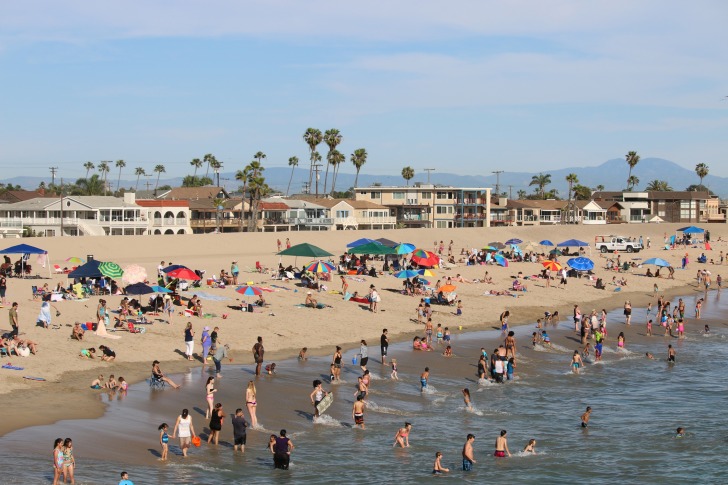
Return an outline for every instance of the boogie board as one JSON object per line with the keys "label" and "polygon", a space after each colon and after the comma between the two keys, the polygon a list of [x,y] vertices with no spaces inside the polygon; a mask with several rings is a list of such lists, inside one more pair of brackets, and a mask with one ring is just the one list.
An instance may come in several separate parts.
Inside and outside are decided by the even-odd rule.
{"label": "boogie board", "polygon": [[24,368],[22,367],[14,366],[10,364],[4,364],[6,365],[2,365],[3,370],[4,369],[15,370],[24,370]]}
{"label": "boogie board", "polygon": [[319,414],[323,414],[330,406],[333,402],[333,395],[332,393],[328,393],[318,404],[316,407],[319,413]]}
{"label": "boogie board", "polygon": [[24,376],[23,378],[28,380],[39,381],[46,381],[46,379],[41,377]]}

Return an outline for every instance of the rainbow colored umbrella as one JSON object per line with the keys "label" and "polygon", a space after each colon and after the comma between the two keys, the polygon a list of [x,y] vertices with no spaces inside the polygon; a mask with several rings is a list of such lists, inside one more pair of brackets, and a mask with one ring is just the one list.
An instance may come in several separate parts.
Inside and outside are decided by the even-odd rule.
{"label": "rainbow colored umbrella", "polygon": [[500,254],[496,254],[494,257],[495,262],[499,265],[504,267],[508,267],[509,266],[509,262],[508,261],[505,257]]}
{"label": "rainbow colored umbrella", "polygon": [[423,266],[434,266],[439,264],[439,257],[435,254],[426,250],[420,249],[416,249],[412,254],[411,260],[417,264]]}
{"label": "rainbow colored umbrella", "polygon": [[242,286],[238,287],[235,291],[243,295],[248,296],[257,296],[262,294],[262,290],[260,288],[252,286],[249,286],[245,285],[247,286]]}
{"label": "rainbow colored umbrella", "polygon": [[416,271],[419,275],[433,277],[437,275],[431,270],[429,269],[420,269]]}
{"label": "rainbow colored umbrella", "polygon": [[314,273],[327,273],[336,271],[336,267],[331,264],[327,262],[322,261],[318,260],[320,261],[315,261],[306,266],[304,270]]}
{"label": "rainbow colored umbrella", "polygon": [[77,257],[70,257],[65,260],[65,261],[72,264],[84,264],[86,261],[84,259]]}

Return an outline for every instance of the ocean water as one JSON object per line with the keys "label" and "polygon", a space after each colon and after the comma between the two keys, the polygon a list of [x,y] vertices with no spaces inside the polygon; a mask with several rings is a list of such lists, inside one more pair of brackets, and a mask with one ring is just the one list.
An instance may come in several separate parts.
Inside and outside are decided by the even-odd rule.
{"label": "ocean water", "polygon": [[[378,349],[370,346],[370,369],[374,376],[364,430],[352,428],[351,410],[359,367],[351,365],[352,352],[345,355],[344,383],[324,386],[335,393],[335,401],[323,419],[313,423],[309,398],[313,378],[328,381],[329,358],[279,362],[279,374],[257,380],[260,430],[249,430],[245,455],[233,454],[230,421],[224,424],[219,446],[202,445],[183,459],[173,439],[168,462],[158,462],[158,424],[166,422],[172,427],[183,406],[191,410],[196,431],[207,439],[207,424],[204,418],[204,380],[210,375],[199,370],[173,377],[184,384],[182,390],[151,391],[145,383],[135,384],[126,397],[98,394],[109,406],[105,416],[97,420],[72,420],[17,431],[0,439],[1,483],[51,483],[51,447],[54,437],[74,438],[77,484],[118,484],[120,470],[128,470],[134,483],[210,484],[291,482],[298,483],[407,483],[452,480],[461,482],[546,483],[725,483],[727,469],[724,448],[728,441],[728,378],[723,368],[728,355],[728,329],[725,324],[728,302],[712,291],[703,309],[703,320],[688,322],[686,339],[632,337],[643,333],[644,309],[635,309],[632,327],[627,332],[627,352],[616,351],[616,335],[624,329],[619,311],[608,315],[609,339],[602,363],[587,365],[581,376],[572,374],[569,367],[570,355],[577,346],[571,321],[563,321],[549,332],[557,348],[530,352],[520,358],[515,380],[502,385],[477,382],[475,363],[481,345],[490,353],[501,333],[494,330],[454,336],[455,358],[445,360],[439,352],[413,353],[407,344],[392,345],[389,353],[399,361],[399,382],[389,379],[390,369],[379,364]],[[245,385],[253,376],[250,366],[226,365],[216,398],[228,414],[243,406]],[[295,447],[289,471],[274,470],[266,446],[269,435],[286,427]],[[461,472],[461,449],[467,434],[473,432],[476,463],[472,472]],[[502,428],[508,431],[511,459],[493,459],[494,440]],[[405,420],[413,423],[409,449],[392,448],[393,436]],[[430,472],[436,450],[443,452],[443,465],[451,469],[450,474],[433,477]],[[531,325],[515,328],[519,351],[530,346]],[[430,390],[421,394],[418,376],[426,365],[431,368]],[[589,429],[580,428],[580,416],[588,405],[594,408]],[[537,454],[525,456],[520,452],[531,437],[537,439]],[[461,388],[470,388],[474,411],[464,409]],[[668,342],[677,349],[677,365],[665,362]],[[674,438],[678,425],[687,428],[686,438]],[[689,309],[699,294],[684,297]],[[705,322],[711,326],[710,336],[701,333]],[[655,361],[644,358],[646,350],[655,354]]]}

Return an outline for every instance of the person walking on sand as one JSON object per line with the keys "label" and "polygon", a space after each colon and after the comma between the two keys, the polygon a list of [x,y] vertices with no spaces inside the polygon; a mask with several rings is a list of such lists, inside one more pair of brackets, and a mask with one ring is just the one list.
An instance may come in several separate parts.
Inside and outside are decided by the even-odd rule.
{"label": "person walking on sand", "polygon": [[193,360],[194,342],[194,332],[192,328],[192,323],[188,322],[184,331],[184,335],[185,347],[186,348],[185,353],[187,360],[191,361]]}
{"label": "person walking on sand", "polygon": [[462,454],[463,459],[462,464],[463,471],[472,471],[472,465],[476,463],[476,461],[474,458],[473,447],[473,443],[476,437],[472,434],[467,434],[466,441],[463,447]]}
{"label": "person walking on sand", "polygon": [[495,449],[494,456],[500,458],[508,456],[508,457],[512,456],[508,448],[507,441],[507,431],[501,429],[500,436],[496,438],[495,445]]}
{"label": "person walking on sand", "polygon": [[19,329],[18,306],[18,302],[13,302],[10,310],[9,311],[9,322],[12,329],[10,333],[10,338],[14,337],[19,334]]}
{"label": "person walking on sand", "polygon": [[288,238],[286,238],[286,243],[285,241],[286,247],[286,249],[290,249],[291,247],[290,239]]}
{"label": "person walking on sand", "polygon": [[187,453],[191,443],[191,439],[196,436],[192,422],[191,416],[189,414],[189,410],[185,408],[177,419],[174,428],[172,437],[173,439],[178,436],[180,441],[180,448],[183,454],[183,457],[187,457]]}
{"label": "person walking on sand", "polygon": [[255,375],[260,377],[261,369],[264,359],[264,353],[263,340],[261,336],[258,336],[256,344],[254,345],[252,349],[254,360],[256,364]]}

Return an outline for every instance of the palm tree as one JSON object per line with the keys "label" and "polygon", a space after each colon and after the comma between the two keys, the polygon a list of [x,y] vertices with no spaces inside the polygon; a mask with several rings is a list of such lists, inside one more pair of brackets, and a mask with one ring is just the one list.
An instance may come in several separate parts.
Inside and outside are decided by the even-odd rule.
{"label": "palm tree", "polygon": [[573,187],[573,196],[574,200],[588,200],[591,198],[592,192],[590,188],[577,183]]}
{"label": "palm tree", "polygon": [[93,170],[95,167],[94,163],[89,161],[87,162],[85,162],[84,165],[83,165],[86,170],[86,177],[84,178],[88,179],[90,170]]}
{"label": "palm tree", "polygon": [[[258,194],[253,188],[253,180],[257,180],[264,169],[259,160],[266,157],[262,152],[259,152],[255,155],[263,155],[258,160],[254,160],[246,167],[248,171],[248,177],[249,209],[249,214],[250,218],[248,222],[249,232],[255,230],[256,222],[253,218],[254,200]],[[258,181],[255,188],[260,188],[262,182]]]}
{"label": "palm tree", "polygon": [[142,175],[146,175],[145,169],[141,167],[137,167],[136,169],[135,167],[135,175],[137,176],[137,180],[135,188],[135,193],[136,191],[137,193],[138,189],[139,180]]}
{"label": "palm tree", "polygon": [[206,173],[205,177],[209,177],[209,171],[211,167],[211,163],[216,160],[214,156],[213,155],[208,153],[209,154],[204,155],[203,160],[207,165]]}
{"label": "palm tree", "polygon": [[292,169],[291,174],[289,179],[289,183],[287,188],[286,195],[287,196],[289,195],[290,187],[294,173],[295,169],[298,165],[299,161],[298,157],[294,156],[288,159],[288,164]]}
{"label": "palm tree", "polygon": [[709,167],[707,164],[703,163],[698,163],[695,168],[696,173],[700,179],[700,186],[703,186],[703,179],[708,175],[709,171]]}
{"label": "palm tree", "polygon": [[629,191],[631,187],[629,184],[629,182],[632,176],[632,169],[638,164],[640,160],[640,156],[638,155],[636,151],[630,151],[625,157],[627,163],[629,167],[628,181],[627,190]]}
{"label": "palm tree", "polygon": [[76,182],[76,189],[73,191],[78,193],[74,195],[99,195],[103,193],[105,189],[105,185],[97,173],[88,178],[78,179]]}
{"label": "palm tree", "polygon": [[537,175],[532,176],[532,180],[529,184],[529,186],[533,186],[533,185],[537,186],[537,192],[541,194],[542,199],[546,199],[545,192],[545,187],[551,183],[551,174],[546,174],[540,173]]}
{"label": "palm tree", "polygon": [[329,158],[328,162],[334,167],[332,183],[332,193],[335,192],[335,186],[338,173],[338,168],[342,163],[346,161],[346,157],[342,153],[335,149],[329,153]]}
{"label": "palm tree", "polygon": [[[250,204],[251,202],[251,218],[249,222],[249,232],[254,232],[258,230],[257,221],[259,210],[259,206],[262,198],[270,194],[271,191],[269,187],[265,182],[265,178],[258,172],[258,176],[253,176],[251,175],[249,183],[249,190],[251,194]],[[264,170],[262,167],[260,171]]]}
{"label": "palm tree", "polygon": [[119,168],[119,173],[117,181],[117,192],[119,192],[120,188],[120,184],[121,172],[124,167],[126,167],[126,164],[124,160],[117,160],[115,163],[115,167]]}
{"label": "palm tree", "polygon": [[673,189],[667,181],[655,179],[648,183],[645,189],[647,191],[672,191]]}
{"label": "palm tree", "polygon": [[[338,129],[328,129],[324,134],[323,140],[325,144],[329,146],[329,153],[327,156],[327,160],[330,160],[330,156],[332,151],[341,143],[342,137]],[[328,172],[330,163],[326,163],[326,168],[324,188],[324,193],[326,193],[327,186]]]}
{"label": "palm tree", "polygon": [[[321,131],[315,128],[308,128],[304,134],[303,139],[309,147],[310,153],[310,169],[308,185],[309,194],[311,191],[311,186],[313,179],[313,167],[315,163],[314,157],[314,153],[318,153],[316,151],[317,146],[322,142],[323,138]],[[320,155],[319,158],[320,161]]]}
{"label": "palm tree", "polygon": [[414,177],[415,173],[414,169],[409,166],[407,166],[402,169],[401,175],[406,181],[407,187],[409,184],[409,180],[410,180]]}
{"label": "palm tree", "polygon": [[194,158],[190,163],[194,168],[193,177],[196,177],[196,173],[198,169],[202,167],[203,163],[203,161],[198,158]]}
{"label": "palm tree", "polygon": [[161,174],[166,172],[164,165],[160,164],[159,164],[154,167],[153,171],[158,174],[157,180],[156,182],[154,191],[156,192],[158,187],[159,181]]}
{"label": "palm tree", "polygon": [[242,170],[238,170],[235,175],[235,179],[238,181],[242,181],[243,183],[241,190],[241,198],[243,202],[241,209],[240,224],[241,229],[240,230],[242,233],[242,229],[244,217],[244,203],[246,194],[247,186],[250,174],[250,166],[248,165]]}
{"label": "palm tree", "polygon": [[106,195],[107,191],[107,177],[110,170],[110,161],[102,161],[97,167],[103,178],[104,184],[104,195]]}
{"label": "palm tree", "polygon": [[521,189],[517,191],[517,199],[520,200],[525,200],[527,196],[527,192],[525,190]]}
{"label": "palm tree", "polygon": [[353,154],[351,154],[351,163],[355,166],[356,172],[354,187],[357,187],[358,181],[358,177],[362,166],[366,163],[367,159],[367,151],[363,148],[355,150]]}
{"label": "palm tree", "polygon": [[633,188],[640,183],[639,178],[636,176],[633,175],[629,177],[628,182],[629,185],[628,186],[633,189]]}
{"label": "palm tree", "polygon": [[600,192],[605,190],[605,186],[601,184],[600,184],[595,187],[596,191],[600,191]]}
{"label": "palm tree", "polygon": [[217,160],[213,157],[214,158],[210,161],[210,165],[213,170],[213,173],[217,175],[216,185],[218,186],[221,184],[219,183],[220,177],[220,169],[222,168],[223,164]]}
{"label": "palm tree", "polygon": [[572,192],[574,184],[578,184],[579,182],[577,175],[573,173],[568,174],[565,179],[567,181],[569,185],[568,194],[568,200],[571,201]]}

